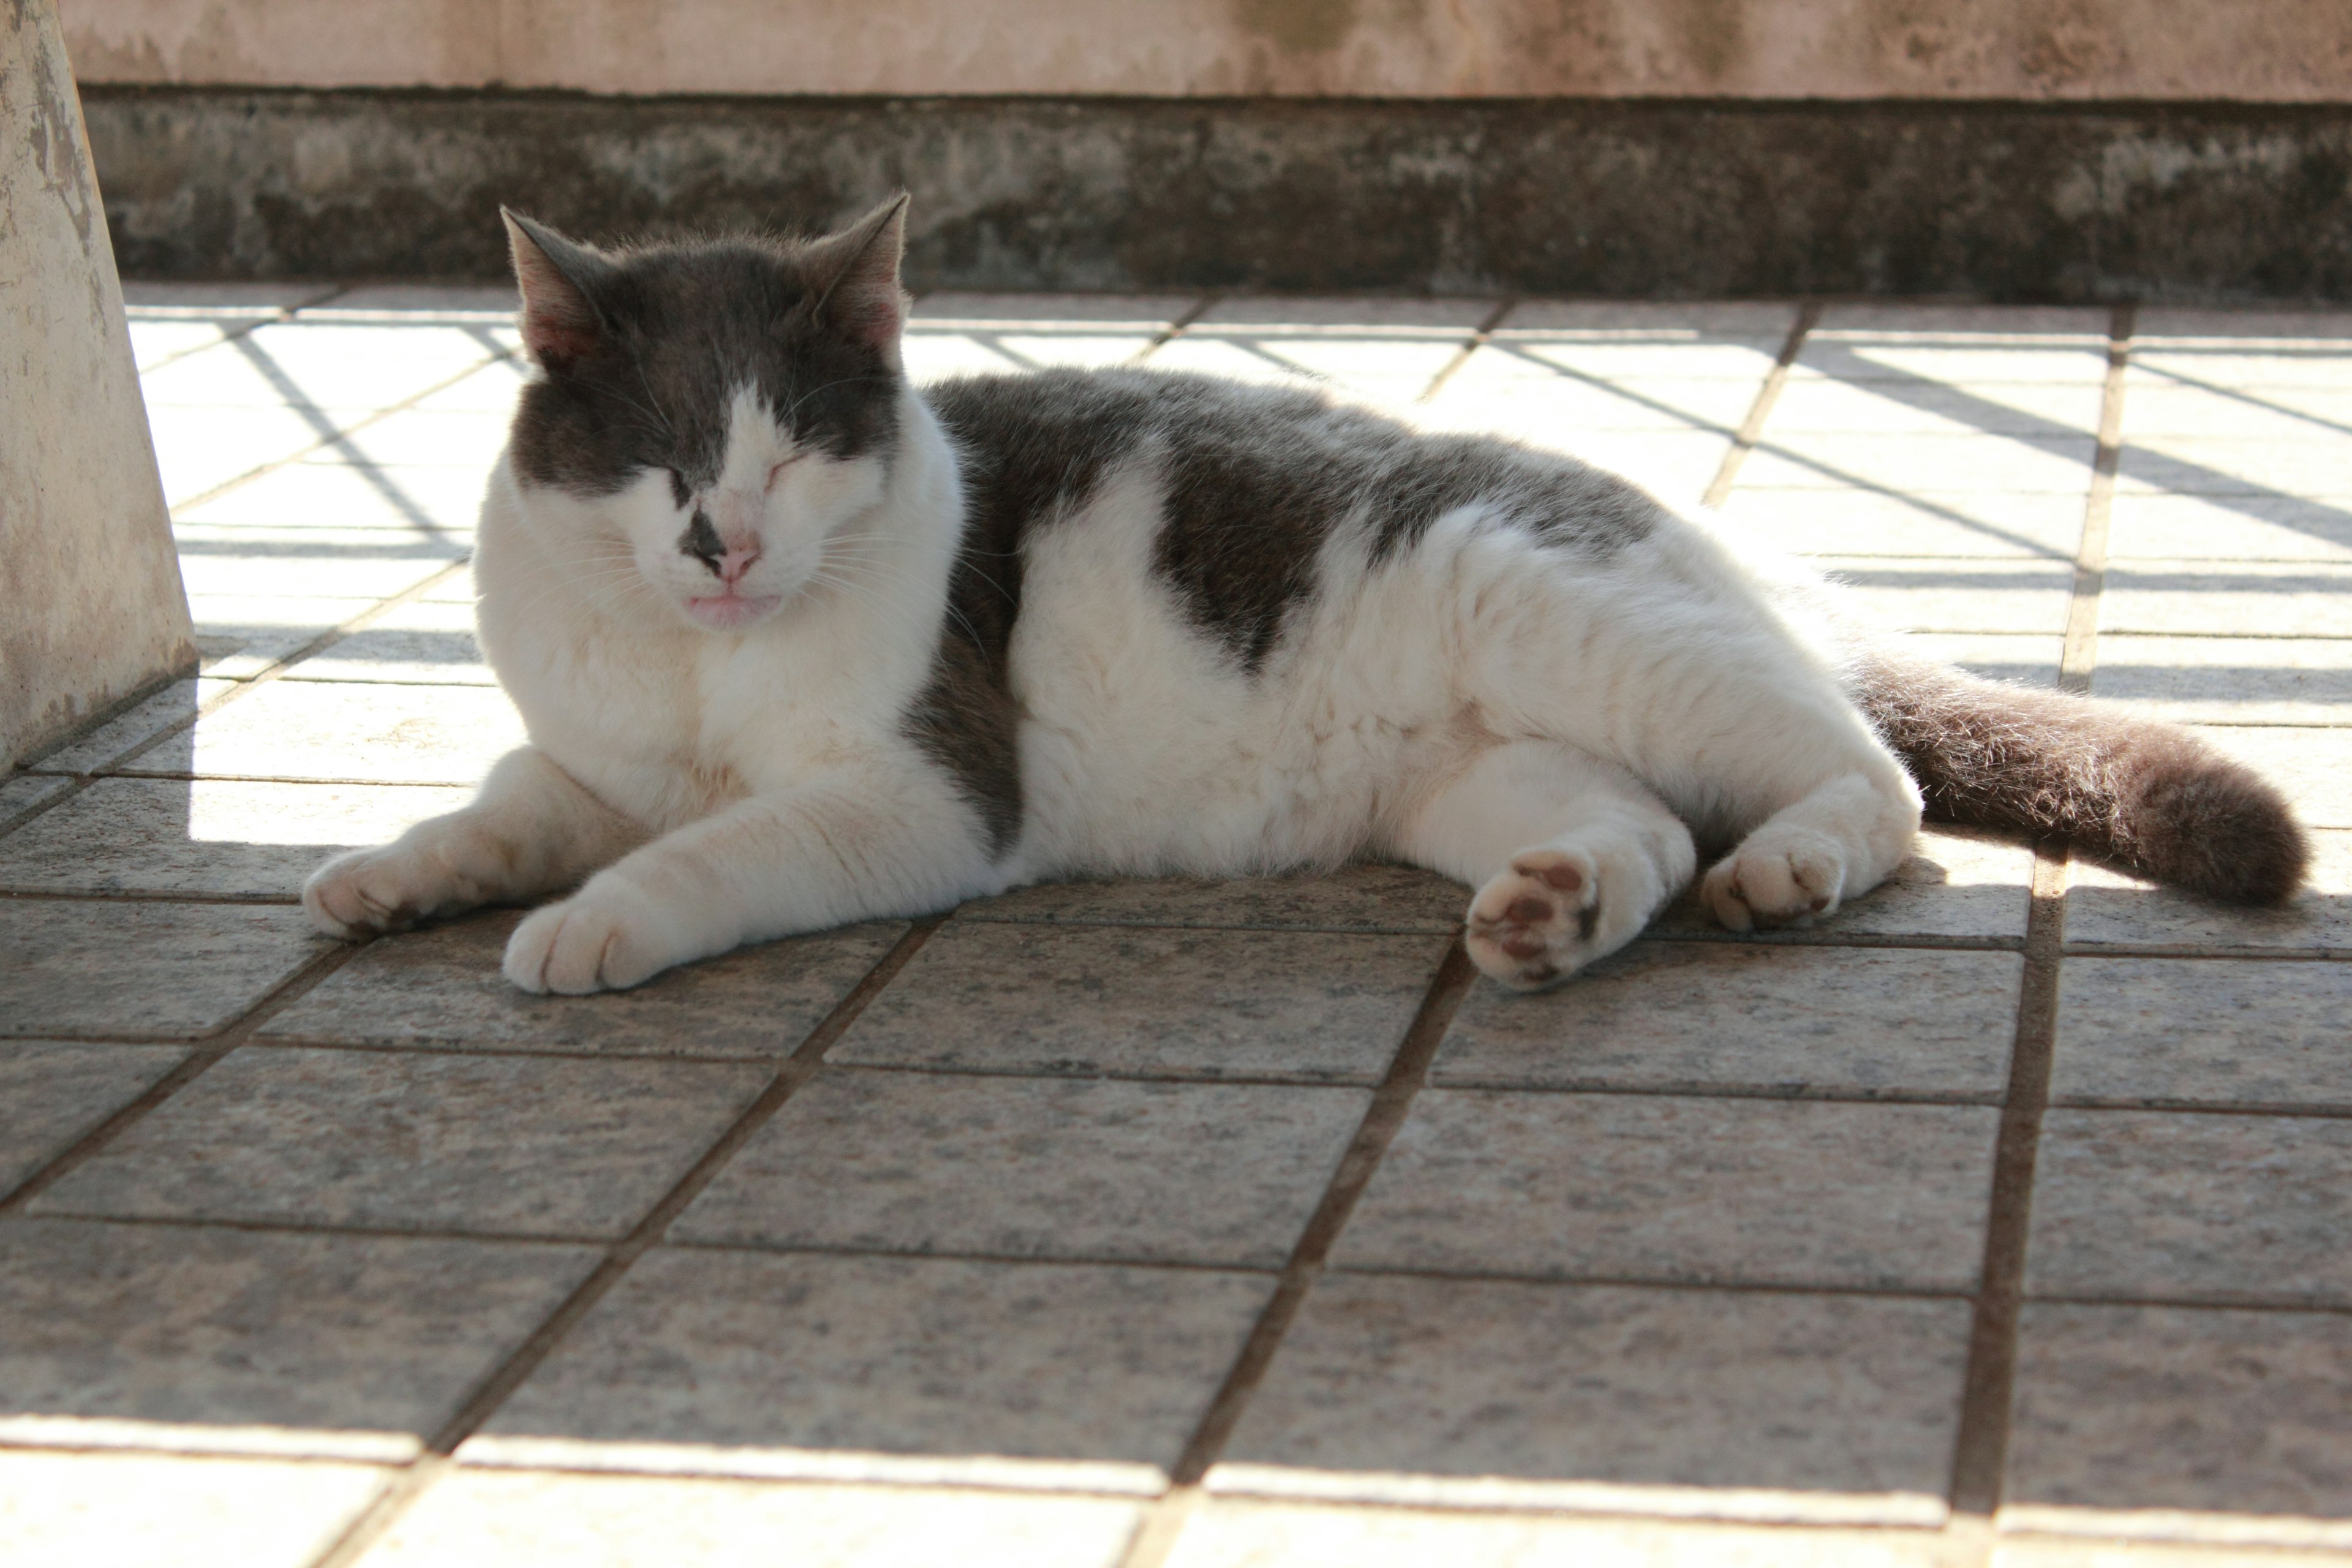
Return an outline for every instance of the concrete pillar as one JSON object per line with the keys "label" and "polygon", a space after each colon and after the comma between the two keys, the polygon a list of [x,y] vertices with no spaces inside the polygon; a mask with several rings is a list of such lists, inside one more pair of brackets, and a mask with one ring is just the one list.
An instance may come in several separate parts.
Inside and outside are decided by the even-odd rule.
{"label": "concrete pillar", "polygon": [[194,666],[193,634],[133,361],[115,264],[53,0],[0,0],[0,773],[156,679]]}

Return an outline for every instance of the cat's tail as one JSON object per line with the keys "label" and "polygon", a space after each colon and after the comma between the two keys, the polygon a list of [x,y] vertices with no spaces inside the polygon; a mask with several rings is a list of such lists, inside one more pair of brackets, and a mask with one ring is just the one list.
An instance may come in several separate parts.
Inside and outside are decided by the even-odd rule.
{"label": "cat's tail", "polygon": [[2131,871],[2225,902],[2273,906],[2291,899],[2304,878],[2309,854],[2305,836],[2285,800],[2272,784],[2179,727],[2137,717],[2111,704],[1981,679],[1884,647],[1865,650],[1856,660],[1853,695],[1860,707],[1906,763],[1924,794],[1928,817],[2039,835],[2063,834],[2079,848]]}

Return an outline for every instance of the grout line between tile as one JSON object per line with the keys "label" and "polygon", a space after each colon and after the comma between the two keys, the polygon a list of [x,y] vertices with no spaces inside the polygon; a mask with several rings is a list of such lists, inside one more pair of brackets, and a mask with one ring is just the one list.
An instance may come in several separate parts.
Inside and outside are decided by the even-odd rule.
{"label": "grout line between tile", "polygon": [[1222,291],[1213,291],[1202,293],[1192,304],[1165,328],[1155,333],[1151,341],[1131,356],[1127,363],[1131,365],[1144,364],[1162,347],[1182,335],[1223,297]]}
{"label": "grout line between tile", "polygon": [[2017,1354],[2017,1331],[2031,1215],[2032,1190],[2043,1114],[2048,1102],[2055,1035],[2067,861],[2063,841],[2038,843],[2025,965],[2008,1088],[1997,1138],[1985,1241],[1968,1355],[1949,1496],[1953,1517],[1972,1521],[1963,1532],[1985,1535],[2000,1501]]}
{"label": "grout line between tile", "polygon": [[1490,341],[1493,333],[1517,302],[1517,295],[1505,295],[1480,322],[1453,357],[1436,372],[1426,387],[1413,399],[1416,404],[1428,404],[1433,401],[1447,383],[1482,348]]}
{"label": "grout line between tile", "polygon": [[[0,1215],[15,1214],[72,1171],[100,1153],[123,1133],[252,1037],[264,1023],[334,973],[366,943],[339,943],[317,954],[219,1028],[197,1039],[195,1050],[170,1072],[0,1196]],[[43,1035],[43,1038],[70,1038],[62,1035]],[[190,1042],[184,1038],[167,1043],[187,1046]]]}
{"label": "grout line between tile", "polygon": [[1764,381],[1701,501],[1704,506],[1719,509],[1729,496],[1746,456],[1759,444],[1765,426],[1806,339],[1822,317],[1822,306],[1818,300],[1802,303],[1777,361]]}
{"label": "grout line between tile", "polygon": [[1171,1487],[1147,1507],[1120,1562],[1120,1568],[1162,1568],[1186,1522],[1202,1501],[1203,1479],[1222,1451],[1328,1257],[1331,1249],[1409,1111],[1454,1014],[1477,976],[1458,937],[1437,967],[1423,1002],[1281,1274],[1276,1288],[1171,1472]]}
{"label": "grout line between tile", "polygon": [[765,1089],[653,1206],[520,1345],[484,1377],[446,1421],[426,1438],[425,1454],[398,1471],[334,1541],[309,1562],[308,1568],[350,1568],[454,1462],[450,1456],[541,1363],[645,1252],[661,1241],[668,1227],[741,1148],[818,1070],[824,1054],[878,993],[897,975],[941,922],[936,918],[915,923],[781,1063]]}
{"label": "grout line between tile", "polygon": [[2125,303],[2112,312],[2097,449],[2088,494],[2058,681],[2060,690],[2088,693],[2095,670],[2099,614],[2107,564],[2113,501],[2122,443],[2122,423],[2130,339],[2137,308]]}

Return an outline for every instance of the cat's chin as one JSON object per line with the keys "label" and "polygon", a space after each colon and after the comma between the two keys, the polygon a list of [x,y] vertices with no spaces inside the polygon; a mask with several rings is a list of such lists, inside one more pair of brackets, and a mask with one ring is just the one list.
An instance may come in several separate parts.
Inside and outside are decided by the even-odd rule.
{"label": "cat's chin", "polygon": [[782,603],[782,595],[730,595],[689,598],[683,602],[686,612],[698,626],[715,631],[740,631],[771,616]]}

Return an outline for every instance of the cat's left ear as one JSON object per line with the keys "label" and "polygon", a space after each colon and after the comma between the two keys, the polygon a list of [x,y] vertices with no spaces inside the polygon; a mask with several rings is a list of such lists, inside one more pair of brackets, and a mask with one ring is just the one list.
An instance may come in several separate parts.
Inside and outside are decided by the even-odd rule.
{"label": "cat's left ear", "polygon": [[856,341],[887,353],[893,353],[905,322],[909,301],[899,282],[904,244],[904,219],[910,197],[903,191],[839,232],[813,242],[803,258],[816,284],[818,318]]}
{"label": "cat's left ear", "polygon": [[555,371],[594,352],[611,330],[598,298],[615,270],[610,259],[593,247],[570,239],[541,224],[501,205],[521,299],[520,326],[526,347],[541,364]]}

